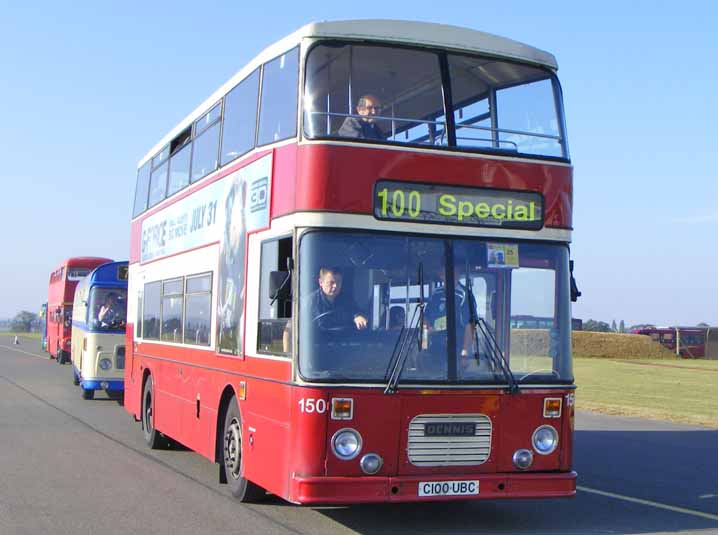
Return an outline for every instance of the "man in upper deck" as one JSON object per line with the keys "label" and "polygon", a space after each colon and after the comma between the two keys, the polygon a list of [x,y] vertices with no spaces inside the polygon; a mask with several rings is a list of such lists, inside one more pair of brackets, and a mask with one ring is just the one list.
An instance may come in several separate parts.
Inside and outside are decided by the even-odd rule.
{"label": "man in upper deck", "polygon": [[360,118],[354,117],[347,117],[337,133],[338,136],[345,137],[365,139],[384,140],[386,137],[376,123],[375,117],[381,109],[381,104],[379,98],[370,94],[366,94],[359,98],[356,108],[356,113],[361,116]]}

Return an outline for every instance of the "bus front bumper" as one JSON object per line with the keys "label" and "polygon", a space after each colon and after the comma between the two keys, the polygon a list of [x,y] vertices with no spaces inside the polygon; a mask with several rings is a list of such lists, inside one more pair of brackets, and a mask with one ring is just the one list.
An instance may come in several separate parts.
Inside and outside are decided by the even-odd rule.
{"label": "bus front bumper", "polygon": [[[445,474],[429,476],[373,477],[308,477],[292,476],[290,484],[290,501],[302,504],[337,504],[383,502],[448,501],[452,500],[573,497],[576,492],[576,471],[557,473],[479,474],[469,477],[464,474],[453,476]],[[433,483],[443,483],[448,481],[456,483],[463,482],[478,482],[477,488],[478,492],[474,494],[420,496],[420,484],[426,490],[430,490]]]}
{"label": "bus front bumper", "polygon": [[80,381],[80,386],[85,390],[95,390],[118,391],[124,391],[124,379],[118,380],[103,379],[85,380],[84,379]]}

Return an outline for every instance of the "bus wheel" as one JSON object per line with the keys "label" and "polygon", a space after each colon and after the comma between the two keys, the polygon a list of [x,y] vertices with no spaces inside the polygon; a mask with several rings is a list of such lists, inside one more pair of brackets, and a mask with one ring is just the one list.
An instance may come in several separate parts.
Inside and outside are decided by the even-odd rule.
{"label": "bus wheel", "polygon": [[56,362],[59,364],[63,364],[64,362],[64,351],[62,350],[58,350],[56,357]]}
{"label": "bus wheel", "polygon": [[148,376],[144,387],[142,401],[142,423],[144,439],[148,446],[152,449],[158,449],[161,444],[161,434],[154,428],[153,403],[153,386],[152,375]]}
{"label": "bus wheel", "polygon": [[94,393],[95,393],[94,389],[86,389],[82,388],[82,398],[85,400],[92,400],[94,397]]}
{"label": "bus wheel", "polygon": [[230,401],[225,418],[222,436],[222,467],[232,495],[241,502],[254,502],[264,497],[266,493],[263,488],[242,477],[242,430],[240,417],[236,399],[233,397]]}

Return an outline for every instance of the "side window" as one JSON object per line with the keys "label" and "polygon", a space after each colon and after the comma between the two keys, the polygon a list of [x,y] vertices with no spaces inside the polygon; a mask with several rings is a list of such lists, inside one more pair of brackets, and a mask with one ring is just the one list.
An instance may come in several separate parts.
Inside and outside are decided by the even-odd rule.
{"label": "side window", "polygon": [[202,275],[187,277],[185,291],[184,338],[184,342],[188,344],[201,345],[209,346],[210,342],[212,274],[208,273]]}
{"label": "side window", "polygon": [[159,153],[152,158],[151,169],[148,207],[152,207],[164,199],[166,195],[168,167],[169,145],[166,145]]}
{"label": "side window", "polygon": [[218,168],[219,141],[221,110],[221,103],[218,103],[208,112],[194,123],[195,137],[192,153],[192,158],[191,181],[195,182]]}
{"label": "side window", "polygon": [[137,312],[135,328],[134,337],[137,338],[143,338],[143,289],[140,289],[137,294]]}
{"label": "side window", "polygon": [[164,281],[162,290],[161,333],[161,340],[169,342],[181,343],[183,338],[182,333],[183,324],[182,319],[184,295],[183,294],[183,278]]}
{"label": "side window", "polygon": [[296,136],[296,124],[298,81],[298,68],[299,60],[298,47],[267,63],[263,67],[263,73],[258,144],[263,145]]}
{"label": "side window", "polygon": [[222,144],[221,165],[224,165],[252,149],[254,146],[259,83],[259,69],[257,69],[228,93],[225,99],[224,121],[222,137]]}
{"label": "side window", "polygon": [[137,216],[147,209],[150,175],[150,162],[148,161],[138,171],[137,181],[133,212],[133,217]]}
{"label": "side window", "polygon": [[143,323],[143,338],[147,340],[159,340],[160,334],[160,311],[161,293],[162,285],[161,281],[145,284],[144,291],[144,297],[142,321]]}
{"label": "side window", "polygon": [[151,172],[150,186],[149,199],[148,207],[151,207],[157,204],[165,198],[167,182],[168,161],[165,162]]}
{"label": "side window", "polygon": [[[287,262],[292,256],[292,238],[284,238],[277,240],[263,242],[261,250],[261,271],[259,305],[258,345],[257,349],[259,353],[287,354],[291,353],[292,347],[291,316],[292,310],[290,274],[287,270]],[[272,285],[276,289],[281,286],[284,281],[283,289],[274,296],[270,292]]]}
{"label": "side window", "polygon": [[188,127],[173,140],[171,144],[171,154],[169,166],[169,175],[167,197],[180,190],[189,184],[190,163],[191,149],[191,127]]}

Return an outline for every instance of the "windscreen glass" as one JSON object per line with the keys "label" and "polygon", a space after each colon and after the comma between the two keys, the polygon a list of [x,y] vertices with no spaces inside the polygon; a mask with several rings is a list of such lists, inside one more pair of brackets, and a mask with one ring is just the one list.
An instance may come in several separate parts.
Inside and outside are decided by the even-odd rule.
{"label": "windscreen glass", "polygon": [[[570,328],[566,247],[560,246],[401,236],[373,233],[309,232],[300,240],[300,262],[299,371],[309,381],[334,381],[385,382],[399,362],[401,383],[506,383],[507,364],[517,382],[569,382],[573,380],[570,361]],[[549,319],[544,329],[527,329],[514,325],[515,317],[539,314]]]}
{"label": "windscreen glass", "polygon": [[94,329],[124,332],[126,324],[127,304],[127,288],[120,288],[93,287],[90,291],[88,303],[88,325],[90,329]]}

